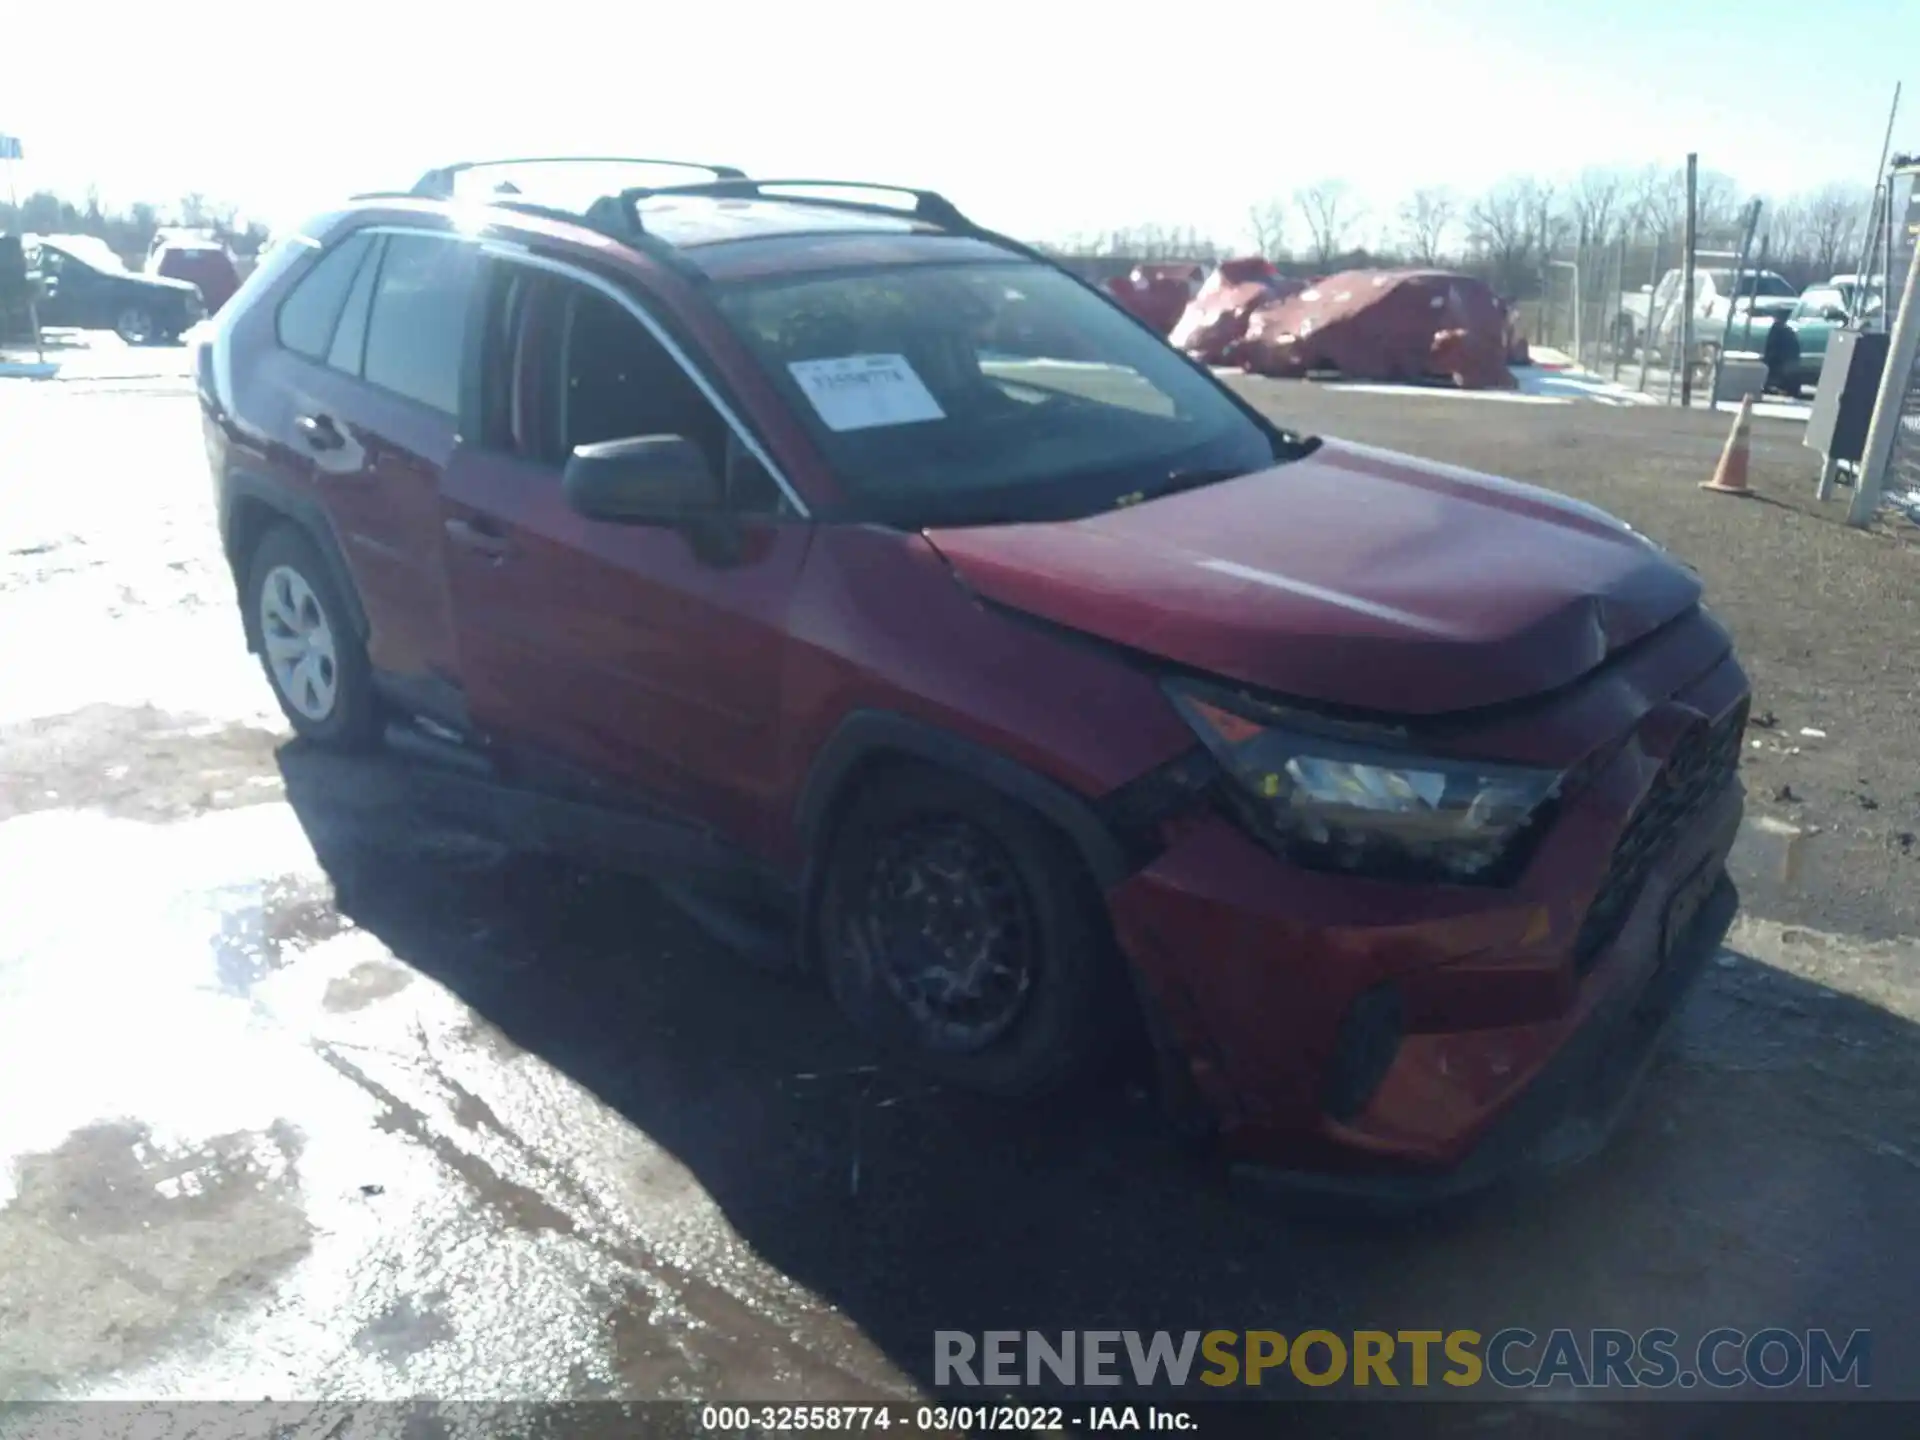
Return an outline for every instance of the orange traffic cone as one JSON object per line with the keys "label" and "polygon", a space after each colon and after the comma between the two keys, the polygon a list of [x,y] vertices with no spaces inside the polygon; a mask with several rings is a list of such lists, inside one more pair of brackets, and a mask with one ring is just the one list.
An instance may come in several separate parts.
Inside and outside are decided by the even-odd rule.
{"label": "orange traffic cone", "polygon": [[1743,398],[1732,430],[1711,480],[1699,487],[1710,492],[1740,495],[1752,495],[1748,482],[1750,425],[1753,400],[1750,393]]}

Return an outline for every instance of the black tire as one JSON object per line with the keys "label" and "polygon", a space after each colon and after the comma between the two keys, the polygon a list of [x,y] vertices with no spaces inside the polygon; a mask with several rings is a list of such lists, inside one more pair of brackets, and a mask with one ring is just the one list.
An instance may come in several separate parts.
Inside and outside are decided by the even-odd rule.
{"label": "black tire", "polygon": [[[977,782],[930,767],[903,764],[880,773],[854,800],[833,834],[817,918],[817,954],[836,1005],[862,1030],[909,1064],[961,1088],[1004,1098],[1048,1094],[1093,1077],[1113,1057],[1124,1034],[1125,979],[1097,890],[1065,838],[1028,809]],[[924,904],[949,905],[963,922],[992,907],[1005,923],[1003,959],[1018,951],[1025,980],[1016,999],[999,994],[981,1001],[972,1026],[928,1016],[924,995],[918,1015],[909,996],[923,986],[936,959],[952,960],[926,932],[901,934],[911,923],[886,924],[881,887],[910,873],[952,892]],[[917,966],[899,953],[889,965],[879,953],[890,928],[894,938],[926,946]],[[949,874],[912,869],[914,856],[948,861]]]}
{"label": "black tire", "polygon": [[[342,750],[361,749],[372,743],[379,733],[379,714],[367,655],[328,568],[311,539],[297,525],[282,522],[269,530],[256,545],[249,560],[242,604],[248,633],[282,711],[298,734],[319,744]],[[333,704],[322,718],[304,712],[283,689],[269,657],[262,619],[263,593],[271,575],[282,568],[296,573],[312,596],[332,638]]]}
{"label": "black tire", "polygon": [[151,309],[142,304],[131,304],[123,307],[115,319],[114,329],[123,342],[131,346],[153,344],[160,331],[160,325]]}

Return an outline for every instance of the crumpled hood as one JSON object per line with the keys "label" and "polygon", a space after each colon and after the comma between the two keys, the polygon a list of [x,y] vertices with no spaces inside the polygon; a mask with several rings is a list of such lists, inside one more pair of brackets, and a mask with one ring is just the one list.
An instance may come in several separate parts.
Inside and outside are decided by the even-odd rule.
{"label": "crumpled hood", "polygon": [[1068,522],[931,529],[926,536],[969,587],[993,602],[1193,668],[1303,700],[1410,716],[1441,714],[1516,700],[1563,686],[1699,602],[1700,586],[1692,574],[1622,523],[1591,507],[1540,489],[1347,442],[1328,441],[1309,457],[1237,479]]}

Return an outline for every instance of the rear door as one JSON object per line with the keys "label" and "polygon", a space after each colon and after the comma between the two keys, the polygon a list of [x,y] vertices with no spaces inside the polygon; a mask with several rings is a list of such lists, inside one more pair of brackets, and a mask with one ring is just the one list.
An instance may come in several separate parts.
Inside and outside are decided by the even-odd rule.
{"label": "rear door", "polygon": [[[774,796],[786,615],[810,537],[777,483],[632,306],[583,281],[503,260],[489,282],[473,437],[446,472],[441,491],[448,570],[459,626],[460,660],[475,727],[517,759],[524,772],[642,797],[752,847],[765,835]],[[563,460],[578,443],[666,432],[694,439],[729,481],[729,513],[704,532],[590,520],[568,508],[561,489]]]}
{"label": "rear door", "polygon": [[368,653],[384,687],[411,709],[446,721],[460,716],[457,654],[442,557],[439,488],[443,470],[455,451],[466,327],[479,257],[473,245],[449,235],[397,231],[364,235],[365,250],[325,350],[291,418],[292,443],[312,457],[320,493],[372,622]]}

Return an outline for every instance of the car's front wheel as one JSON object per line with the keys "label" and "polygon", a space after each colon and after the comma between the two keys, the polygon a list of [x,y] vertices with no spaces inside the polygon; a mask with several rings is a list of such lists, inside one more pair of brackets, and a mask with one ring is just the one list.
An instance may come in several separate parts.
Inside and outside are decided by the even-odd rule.
{"label": "car's front wheel", "polygon": [[143,345],[152,343],[159,333],[159,325],[150,309],[140,304],[131,304],[122,308],[116,317],[114,328],[117,335],[128,345]]}
{"label": "car's front wheel", "polygon": [[1124,980],[1097,892],[1065,839],[1037,815],[986,787],[941,770],[902,764],[862,791],[835,830],[818,913],[817,950],[835,1001],[859,1027],[915,1065],[958,1086],[1003,1097],[1051,1092],[1093,1073],[1110,1054],[1123,1030]]}
{"label": "car's front wheel", "polygon": [[248,571],[247,594],[248,616],[254,642],[280,706],[295,730],[306,738],[340,748],[353,748],[369,742],[377,732],[377,716],[368,658],[317,548],[297,527],[282,524],[270,531],[255,549]]}

